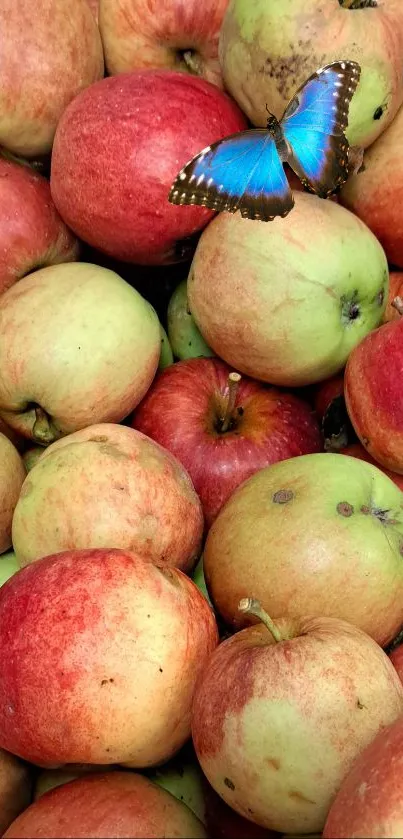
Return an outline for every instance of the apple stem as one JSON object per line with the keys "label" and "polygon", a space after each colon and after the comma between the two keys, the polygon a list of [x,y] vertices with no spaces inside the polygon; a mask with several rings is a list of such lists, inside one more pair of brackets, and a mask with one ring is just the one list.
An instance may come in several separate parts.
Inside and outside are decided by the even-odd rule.
{"label": "apple stem", "polygon": [[231,420],[233,411],[235,407],[236,399],[239,383],[241,380],[241,375],[236,372],[231,372],[228,377],[228,393],[224,415],[222,419],[221,432],[225,432],[228,430]]}
{"label": "apple stem", "polygon": [[40,406],[35,406],[35,421],[33,427],[33,436],[35,441],[44,446],[48,445],[56,440],[59,436],[53,426],[49,416]]}
{"label": "apple stem", "polygon": [[391,304],[397,311],[400,315],[403,315],[403,298],[399,296],[395,297]]}
{"label": "apple stem", "polygon": [[198,76],[202,76],[202,63],[200,55],[195,51],[191,49],[182,51],[182,59],[186,67],[191,74]]}
{"label": "apple stem", "polygon": [[252,598],[242,598],[238,605],[238,610],[246,614],[253,615],[263,622],[272,635],[277,644],[285,639],[276,625],[267,613],[263,609],[259,601]]}

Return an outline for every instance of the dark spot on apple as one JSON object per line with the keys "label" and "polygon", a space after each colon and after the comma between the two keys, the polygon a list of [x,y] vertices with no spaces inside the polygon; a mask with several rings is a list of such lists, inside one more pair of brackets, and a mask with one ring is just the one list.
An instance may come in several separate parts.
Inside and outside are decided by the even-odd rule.
{"label": "dark spot on apple", "polygon": [[361,699],[357,699],[357,700],[356,704],[358,709],[364,709],[366,706],[359,700]]}
{"label": "dark spot on apple", "polygon": [[162,673],[163,673],[163,670],[160,666],[159,668],[159,672]]}
{"label": "dark spot on apple", "polygon": [[241,406],[240,405],[237,409],[237,412],[239,416],[242,416],[244,413],[244,408]]}
{"label": "dark spot on apple", "polygon": [[361,512],[366,515],[370,514],[370,512],[371,512],[369,507],[365,505],[362,505],[360,509]]}
{"label": "dark spot on apple", "polygon": [[384,110],[383,106],[378,106],[378,107],[375,111],[373,117],[374,120],[378,120],[382,117]]}
{"label": "dark spot on apple", "polygon": [[385,296],[384,289],[381,289],[378,293],[375,299],[377,304],[377,305],[382,306],[384,301]]}
{"label": "dark spot on apple", "polygon": [[186,308],[186,313],[190,316],[192,316],[192,314],[188,306]]}
{"label": "dark spot on apple", "polygon": [[356,304],[352,304],[350,308],[349,315],[349,319],[351,320],[356,320],[360,313],[360,309],[358,305]]}
{"label": "dark spot on apple", "polygon": [[108,442],[108,437],[106,436],[96,436],[88,439],[88,442],[97,442],[104,443]]}
{"label": "dark spot on apple", "polygon": [[229,789],[234,790],[235,790],[235,786],[232,781],[228,778],[226,778],[228,777],[224,778],[224,783]]}
{"label": "dark spot on apple", "polygon": [[337,503],[337,508],[336,508],[338,513],[344,517],[350,517],[354,512],[354,506],[345,501]]}
{"label": "dark spot on apple", "polygon": [[347,9],[352,10],[357,10],[367,8],[377,8],[378,4],[377,0],[351,0],[347,0],[339,0],[339,5]]}
{"label": "dark spot on apple", "polygon": [[266,764],[277,771],[280,769],[280,762],[278,759],[270,757],[271,758],[266,758]]}
{"label": "dark spot on apple", "polygon": [[288,793],[289,798],[298,802],[310,804],[314,805],[317,803],[316,802],[308,798],[302,793],[296,790],[293,790]]}
{"label": "dark spot on apple", "polygon": [[367,447],[370,443],[370,439],[364,436],[362,439],[362,442],[365,447]]}
{"label": "dark spot on apple", "polygon": [[114,679],[112,678],[108,678],[110,679],[103,679],[101,682],[101,686],[105,686],[103,685],[110,683],[114,683]]}
{"label": "dark spot on apple", "polygon": [[287,503],[294,498],[294,494],[292,490],[283,489],[275,492],[272,499],[274,503],[283,504]]}
{"label": "dark spot on apple", "polygon": [[280,96],[289,100],[301,83],[301,80],[309,77],[313,70],[326,64],[326,56],[312,55],[311,51],[306,49],[308,45],[305,39],[304,44],[305,49],[303,53],[299,51],[295,44],[289,43],[289,55],[281,56],[274,58],[268,57],[260,68],[259,73],[273,79]]}

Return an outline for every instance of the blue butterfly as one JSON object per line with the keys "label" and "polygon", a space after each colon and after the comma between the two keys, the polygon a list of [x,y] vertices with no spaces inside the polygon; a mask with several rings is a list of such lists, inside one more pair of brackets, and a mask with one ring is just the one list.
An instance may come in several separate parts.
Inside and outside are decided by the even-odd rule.
{"label": "blue butterfly", "polygon": [[360,78],[361,68],[355,61],[339,61],[327,65],[313,74],[298,90],[288,105],[280,122],[269,112],[266,129],[255,129],[243,131],[223,139],[207,147],[189,161],[176,177],[169,194],[169,201],[174,204],[195,204],[205,206],[217,211],[240,212],[243,217],[267,222],[278,216],[285,217],[294,206],[294,199],[282,163],[288,163],[300,179],[303,185],[324,199],[348,179],[348,144],[344,132],[347,126],[349,105]]}

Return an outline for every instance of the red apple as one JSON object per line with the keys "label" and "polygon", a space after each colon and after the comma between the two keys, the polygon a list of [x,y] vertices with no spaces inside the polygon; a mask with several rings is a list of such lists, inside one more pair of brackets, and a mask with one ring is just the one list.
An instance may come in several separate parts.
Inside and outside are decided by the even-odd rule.
{"label": "red apple", "polygon": [[21,488],[26,476],[26,470],[20,455],[14,446],[8,438],[0,432],[0,555],[12,546],[11,533],[11,529],[14,510],[20,494]]}
{"label": "red apple", "polygon": [[52,200],[48,181],[28,166],[15,163],[0,158],[0,294],[23,276],[38,268],[53,264],[75,260],[78,256],[78,242],[66,226],[57,212]]}
{"label": "red apple", "polygon": [[324,839],[360,839],[364,837],[375,839],[382,837],[389,839],[399,839],[403,834],[403,717],[400,718],[381,731],[377,735],[358,757],[343,783],[330,809],[322,835]]}
{"label": "red apple", "polygon": [[[400,108],[392,123],[369,149],[365,153],[362,167],[358,173],[349,178],[340,195],[341,202],[363,220],[375,234],[383,246],[390,263],[403,268],[403,222],[400,210],[400,204],[403,197],[403,162],[401,152],[401,140],[403,129],[403,108]],[[403,34],[403,23],[399,23],[399,31]],[[396,4],[396,0],[392,0],[391,9]],[[399,0],[398,1],[402,15],[403,9]],[[403,69],[400,74],[403,80]]]}
{"label": "red apple", "polygon": [[189,737],[191,705],[195,683],[218,639],[217,629],[211,608],[192,581],[178,569],[160,568],[133,552],[106,549],[62,552],[45,558],[18,572],[0,588],[0,659],[3,665],[0,685],[0,746],[40,766],[49,766],[66,763],[123,763],[144,767],[163,762],[176,752]]}
{"label": "red apple", "polygon": [[179,839],[207,839],[204,827],[191,810],[170,794],[139,774],[128,772],[109,772],[81,778],[60,786],[41,797],[13,822],[4,835],[9,839],[13,837],[37,839],[46,835],[49,839],[66,839],[72,836],[82,839],[98,839],[112,836],[116,839],[126,839],[130,837],[146,837],[150,839],[159,839],[163,836]]}
{"label": "red apple", "polygon": [[321,437],[317,422],[309,406],[297,397],[263,385],[246,377],[242,378],[223,362],[214,358],[195,358],[172,365],[157,376],[153,384],[134,414],[131,425],[158,442],[178,457],[188,471],[202,503],[206,523],[209,527],[224,503],[238,485],[259,469],[277,461],[322,450]]}
{"label": "red apple", "polygon": [[30,804],[31,798],[31,781],[29,768],[14,756],[0,748],[0,826],[1,836],[14,819]]}
{"label": "red apple", "polygon": [[269,829],[290,833],[311,833],[322,829],[332,800],[355,758],[380,729],[403,714],[403,687],[387,656],[373,640],[347,622],[328,618],[294,620],[286,617],[275,624],[254,599],[240,601],[239,609],[258,617],[262,623],[246,629],[223,641],[212,655],[197,685],[192,708],[192,735],[197,757],[209,781],[222,798],[241,815]]}
{"label": "red apple", "polygon": [[100,28],[103,42],[107,71],[111,75],[132,70],[154,68],[180,70],[202,77],[219,86],[223,86],[221,70],[218,58],[218,41],[222,21],[229,0],[205,0],[202,4],[195,0],[187,0],[186,5],[180,0],[129,0],[102,0],[100,7]]}
{"label": "red apple", "polygon": [[361,442],[375,461],[390,470],[403,474],[403,391],[401,385],[401,378],[403,366],[403,317],[398,320],[387,323],[370,333],[350,354],[345,372],[345,396],[347,408],[353,426]]}
{"label": "red apple", "polygon": [[403,682],[403,642],[393,649],[389,656],[396,670],[401,681]]}
{"label": "red apple", "polygon": [[344,398],[344,371],[316,385],[313,390],[313,400],[316,413],[320,422],[324,440],[324,451],[339,451],[349,443],[351,439],[356,439],[348,414]]}
{"label": "red apple", "polygon": [[201,505],[188,474],[175,457],[155,442],[134,429],[115,424],[98,424],[69,435],[46,449],[37,463],[32,467],[22,489],[13,519],[13,544],[20,566],[25,565],[49,554],[69,549],[114,547],[140,552],[144,558],[162,565],[175,566],[190,572],[199,556],[203,531],[203,517]]}
{"label": "red apple", "polygon": [[66,5],[65,0],[37,0],[33,5],[23,0],[2,0],[0,8],[0,31],[1,35],[0,62],[1,91],[0,96],[0,144],[15,153],[30,158],[50,152],[57,123],[69,102],[83,89],[103,76],[103,53],[99,30],[86,0],[78,0]]}
{"label": "red apple", "polygon": [[51,187],[54,201],[65,222],[87,243],[120,260],[144,264],[157,264],[177,262],[188,256],[192,249],[189,239],[211,219],[213,212],[198,206],[181,207],[170,204],[168,198],[170,186],[181,167],[195,154],[210,143],[245,127],[245,118],[235,103],[215,86],[202,79],[179,72],[161,71],[140,71],[107,78],[82,93],[65,111],[58,125],[52,156]]}
{"label": "red apple", "polygon": [[88,3],[92,11],[96,21],[98,22],[99,16],[99,8],[100,0],[87,0]]}
{"label": "red apple", "polygon": [[354,443],[340,450],[340,453],[363,460],[377,467],[393,481],[399,489],[403,491],[403,476],[384,468],[372,458],[368,451],[359,443]]}
{"label": "red apple", "polygon": [[400,315],[393,303],[396,297],[403,297],[403,272],[395,271],[391,271],[389,277],[389,291],[387,304],[382,321],[387,322],[400,319]]}

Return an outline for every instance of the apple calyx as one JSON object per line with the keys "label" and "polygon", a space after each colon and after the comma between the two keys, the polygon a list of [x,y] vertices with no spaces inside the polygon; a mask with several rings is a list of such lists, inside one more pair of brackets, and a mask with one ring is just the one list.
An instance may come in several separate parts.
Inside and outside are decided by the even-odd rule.
{"label": "apple calyx", "polygon": [[60,438],[61,434],[54,426],[50,417],[40,406],[35,406],[34,409],[35,415],[35,419],[32,430],[33,438],[38,444],[46,446],[52,443],[56,440]]}
{"label": "apple calyx", "polygon": [[282,634],[280,630],[267,613],[263,609],[259,601],[253,598],[242,598],[238,605],[238,610],[244,614],[249,614],[258,618],[266,627],[273,637],[276,643],[279,643],[289,639],[289,635]]}
{"label": "apple calyx", "polygon": [[[225,433],[233,430],[236,423],[236,419],[234,415],[234,411],[239,384],[242,378],[240,374],[234,371],[228,375],[228,391],[217,410],[217,420],[215,425],[216,429],[219,433]],[[243,413],[243,409],[238,407],[238,412],[241,416]]]}
{"label": "apple calyx", "polygon": [[357,10],[367,8],[377,8],[378,4],[377,0],[339,0],[339,4],[344,8],[353,10]]}
{"label": "apple calyx", "polygon": [[403,298],[399,296],[398,296],[396,297],[395,297],[391,304],[393,308],[395,308],[399,315],[403,315]]}
{"label": "apple calyx", "polygon": [[195,49],[188,47],[190,48],[176,50],[176,55],[180,68],[187,70],[192,75],[199,76],[199,77],[203,75],[203,61],[199,53]]}

